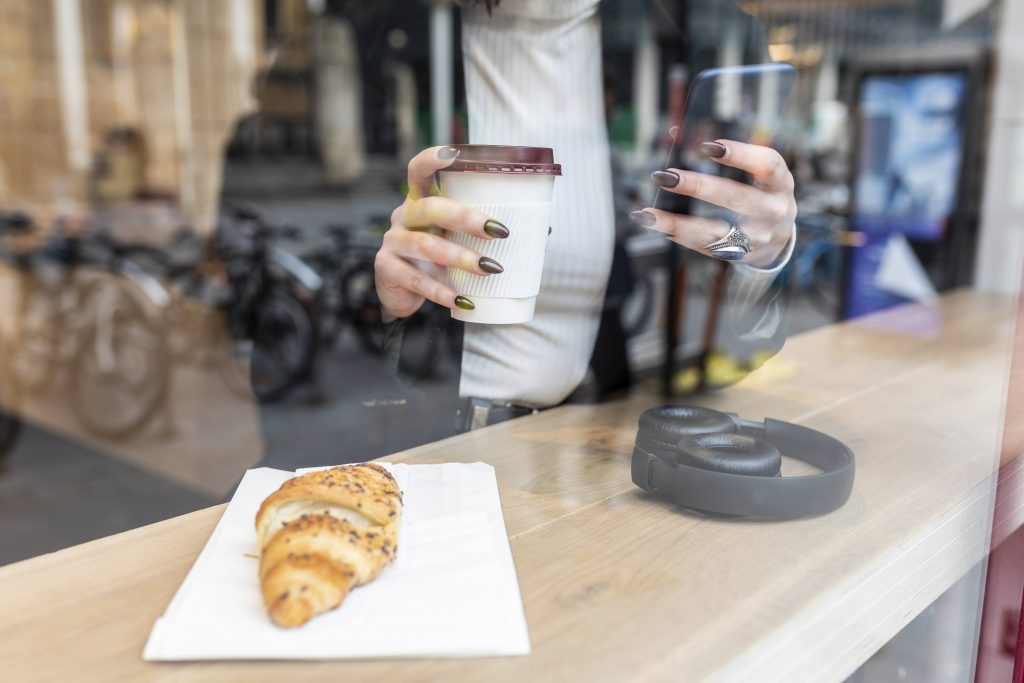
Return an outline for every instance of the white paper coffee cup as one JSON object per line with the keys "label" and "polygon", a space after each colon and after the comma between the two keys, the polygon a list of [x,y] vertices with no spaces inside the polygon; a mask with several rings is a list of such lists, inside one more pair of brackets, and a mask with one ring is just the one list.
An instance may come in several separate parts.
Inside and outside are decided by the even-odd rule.
{"label": "white paper coffee cup", "polygon": [[474,310],[452,309],[452,317],[462,321],[489,324],[516,324],[532,320],[540,287],[550,223],[551,200],[556,177],[561,174],[561,167],[553,162],[552,149],[543,148],[473,145],[456,145],[461,154],[451,166],[439,172],[439,186],[444,196],[471,207],[496,219],[508,228],[510,237],[503,239],[485,239],[456,232],[447,233],[449,239],[496,261],[504,267],[504,273],[482,277],[456,268],[446,268],[447,283],[456,292],[469,298],[475,306]]}

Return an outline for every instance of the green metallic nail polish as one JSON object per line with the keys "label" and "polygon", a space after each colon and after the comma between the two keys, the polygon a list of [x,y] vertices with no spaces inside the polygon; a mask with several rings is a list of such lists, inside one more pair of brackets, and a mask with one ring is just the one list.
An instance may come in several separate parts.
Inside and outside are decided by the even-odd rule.
{"label": "green metallic nail polish", "polygon": [[464,310],[471,311],[475,309],[475,304],[467,298],[460,295],[455,298],[454,302],[457,307]]}
{"label": "green metallic nail polish", "polygon": [[502,239],[509,237],[510,232],[506,226],[498,221],[493,219],[490,219],[485,222],[483,230],[488,235],[493,238]]}
{"label": "green metallic nail polish", "polygon": [[499,274],[504,272],[504,268],[494,259],[484,256],[479,259],[478,264],[481,270],[491,274]]}

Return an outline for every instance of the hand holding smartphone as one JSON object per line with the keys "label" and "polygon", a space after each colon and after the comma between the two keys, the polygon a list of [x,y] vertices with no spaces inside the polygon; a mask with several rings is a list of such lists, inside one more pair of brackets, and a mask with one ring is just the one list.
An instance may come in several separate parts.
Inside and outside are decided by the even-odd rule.
{"label": "hand holding smartphone", "polygon": [[[711,69],[701,72],[690,86],[682,118],[664,169],[651,175],[660,188],[651,208],[631,213],[631,218],[640,225],[663,232],[674,241],[693,250],[727,260],[735,260],[758,267],[769,267],[779,260],[792,236],[796,212],[792,176],[783,158],[770,146],[796,78],[796,70],[790,64],[764,64]],[[739,240],[744,249],[715,249],[725,239]]]}

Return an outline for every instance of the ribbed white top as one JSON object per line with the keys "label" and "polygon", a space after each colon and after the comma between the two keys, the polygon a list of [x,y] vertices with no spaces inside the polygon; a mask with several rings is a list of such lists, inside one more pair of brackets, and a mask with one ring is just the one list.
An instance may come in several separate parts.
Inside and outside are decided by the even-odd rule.
{"label": "ribbed white top", "polygon": [[466,325],[460,394],[538,406],[557,404],[570,394],[584,377],[595,339],[612,255],[614,229],[609,154],[604,117],[600,33],[596,0],[563,3],[503,0],[490,17],[482,8],[463,10],[463,43],[470,137],[472,143],[552,147],[564,173],[555,183],[549,241],[534,321],[518,325]]}
{"label": "ribbed white top", "polygon": [[[514,325],[466,324],[460,395],[544,407],[564,401],[584,377],[594,344],[613,251],[614,227],[610,162],[604,111],[598,0],[502,0],[490,17],[483,7],[464,8],[462,38],[471,143],[552,147],[564,174],[555,183],[549,240],[535,316],[530,323]],[[776,272],[740,267],[741,277],[733,277],[747,302],[761,294]],[[778,312],[772,311],[761,316],[773,333],[778,327]]]}

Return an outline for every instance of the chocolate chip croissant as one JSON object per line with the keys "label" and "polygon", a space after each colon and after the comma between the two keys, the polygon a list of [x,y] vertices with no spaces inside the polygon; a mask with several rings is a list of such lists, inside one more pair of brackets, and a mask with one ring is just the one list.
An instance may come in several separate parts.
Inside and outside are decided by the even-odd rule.
{"label": "chocolate chip croissant", "polygon": [[270,616],[278,626],[299,627],[316,615],[337,608],[352,588],[370,582],[395,558],[402,510],[402,494],[390,473],[379,465],[365,463],[309,473],[289,480],[263,502],[256,516],[256,528],[261,551],[259,569],[262,595]]}

